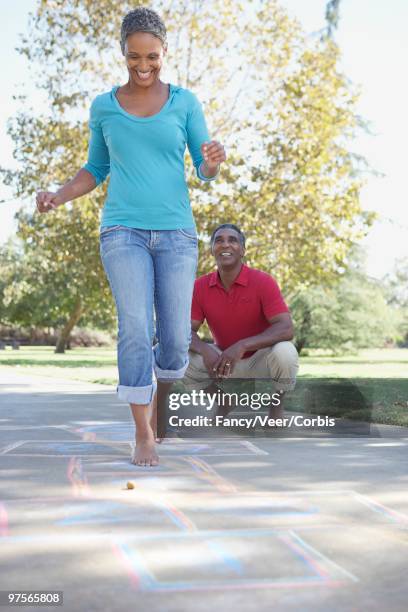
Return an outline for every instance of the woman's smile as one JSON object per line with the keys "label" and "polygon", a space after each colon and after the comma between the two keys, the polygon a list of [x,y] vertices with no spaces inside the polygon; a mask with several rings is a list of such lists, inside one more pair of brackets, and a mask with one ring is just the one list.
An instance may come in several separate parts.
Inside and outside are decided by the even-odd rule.
{"label": "woman's smile", "polygon": [[139,79],[144,81],[148,80],[153,73],[154,72],[153,69],[148,71],[141,71],[136,69],[135,71],[137,76]]}

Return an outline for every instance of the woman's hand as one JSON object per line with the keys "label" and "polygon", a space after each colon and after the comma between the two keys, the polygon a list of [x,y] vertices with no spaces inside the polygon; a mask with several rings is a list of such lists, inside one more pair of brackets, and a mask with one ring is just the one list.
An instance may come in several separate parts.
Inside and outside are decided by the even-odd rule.
{"label": "woman's hand", "polygon": [[62,199],[58,193],[41,191],[37,193],[36,199],[36,203],[37,209],[40,213],[44,213],[56,208],[63,203]]}
{"label": "woman's hand", "polygon": [[217,141],[207,142],[202,144],[201,149],[205,164],[210,172],[211,174],[215,174],[218,170],[219,165],[226,160],[226,156],[224,146]]}
{"label": "woman's hand", "polygon": [[53,192],[41,191],[37,193],[36,202],[37,208],[40,213],[45,213],[61,205],[71,201],[88,193],[95,189],[97,183],[94,176],[82,167],[75,176],[64,185],[55,193]]}

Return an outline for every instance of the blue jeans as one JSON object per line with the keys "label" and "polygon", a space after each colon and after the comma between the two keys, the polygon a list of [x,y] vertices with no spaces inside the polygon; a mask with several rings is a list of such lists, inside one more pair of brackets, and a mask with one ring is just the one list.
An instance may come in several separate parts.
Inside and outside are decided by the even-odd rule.
{"label": "blue jeans", "polygon": [[[137,404],[149,404],[156,389],[153,373],[155,371],[157,379],[171,381],[183,378],[188,365],[188,351],[191,338],[191,302],[197,263],[197,238],[195,228],[155,231],[135,229],[119,225],[102,228],[100,239],[101,258],[115,300],[118,317],[118,363],[119,375],[118,398],[127,402]],[[152,348],[154,335],[159,342]],[[154,324],[154,310],[156,315]]]}

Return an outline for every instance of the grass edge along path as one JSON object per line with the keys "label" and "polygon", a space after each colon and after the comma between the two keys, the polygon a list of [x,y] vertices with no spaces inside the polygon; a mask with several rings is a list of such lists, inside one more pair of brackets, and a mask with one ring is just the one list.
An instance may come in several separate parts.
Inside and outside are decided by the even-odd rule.
{"label": "grass edge along path", "polygon": [[[321,351],[311,351],[308,355],[300,357],[299,387],[308,380],[316,386],[323,380],[339,378],[346,379],[357,388],[364,388],[364,394],[370,396],[370,409],[348,411],[347,418],[366,420],[378,423],[408,426],[408,349],[374,349],[364,350],[352,355],[333,356]],[[17,352],[8,347],[5,351],[0,351],[0,367],[5,371],[10,368],[22,374],[62,378],[100,384],[115,387],[117,383],[116,357],[115,348],[76,348],[61,355],[54,354],[54,347],[22,347]],[[332,406],[325,409],[326,413],[334,416],[338,415],[338,408]]]}

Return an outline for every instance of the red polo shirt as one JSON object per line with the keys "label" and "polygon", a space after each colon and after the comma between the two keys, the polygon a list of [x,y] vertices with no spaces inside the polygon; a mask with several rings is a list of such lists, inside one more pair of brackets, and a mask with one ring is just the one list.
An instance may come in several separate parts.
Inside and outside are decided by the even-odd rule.
{"label": "red polo shirt", "polygon": [[[242,265],[241,271],[228,291],[223,286],[217,271],[207,274],[196,279],[194,288],[191,319],[202,322],[206,320],[213,336],[214,342],[220,349],[224,350],[239,340],[259,334],[269,327],[269,319],[281,313],[289,312],[276,280],[265,272]],[[249,357],[254,351],[245,353],[244,357]]]}

